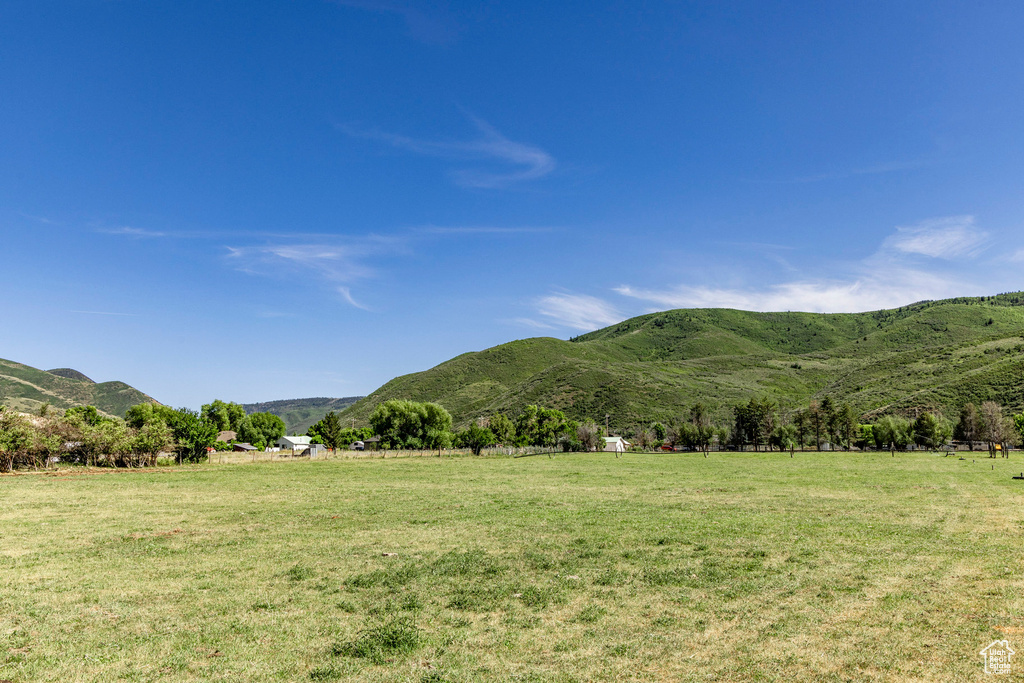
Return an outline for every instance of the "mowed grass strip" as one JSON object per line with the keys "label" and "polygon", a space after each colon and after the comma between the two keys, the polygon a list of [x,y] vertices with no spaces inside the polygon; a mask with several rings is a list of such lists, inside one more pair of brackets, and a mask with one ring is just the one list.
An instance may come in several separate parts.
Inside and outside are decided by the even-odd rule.
{"label": "mowed grass strip", "polygon": [[517,459],[413,459],[259,463],[126,472],[77,471],[0,477],[0,679],[15,681],[375,681],[978,680],[983,676],[980,649],[996,638],[1024,647],[1024,482],[1010,479],[1024,465],[1012,460],[946,458],[933,454],[784,454],[571,455]]}

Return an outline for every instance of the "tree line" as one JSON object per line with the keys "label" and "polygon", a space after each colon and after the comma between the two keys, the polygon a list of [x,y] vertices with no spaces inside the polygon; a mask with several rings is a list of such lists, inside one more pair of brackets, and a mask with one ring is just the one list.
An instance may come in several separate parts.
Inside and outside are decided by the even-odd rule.
{"label": "tree line", "polygon": [[100,466],[123,467],[137,467],[155,464],[157,454],[173,449],[179,462],[187,461],[190,456],[188,437],[193,427],[192,418],[198,417],[183,409],[181,413],[162,406],[160,419],[141,420],[115,418],[103,415],[93,406],[73,407],[63,412],[57,411],[45,403],[36,415],[25,415],[0,406],[0,472],[22,467],[40,468],[57,458],[63,461]]}
{"label": "tree line", "polygon": [[151,403],[139,404],[128,409],[123,419],[102,414],[93,406],[79,406],[60,411],[44,403],[35,415],[28,415],[0,406],[0,473],[23,467],[40,468],[56,459],[65,462],[114,467],[137,467],[154,465],[160,453],[170,453],[178,463],[197,462],[206,456],[209,448],[228,448],[228,443],[216,441],[220,431],[235,430],[240,438],[260,448],[273,443],[284,434],[285,426],[280,417],[267,413],[246,414],[240,405],[217,400],[197,411]]}
{"label": "tree line", "polygon": [[[965,403],[953,422],[937,411],[920,411],[913,418],[886,414],[864,424],[851,406],[826,397],[799,410],[785,411],[771,398],[754,398],[731,408],[731,420],[717,422],[707,406],[696,402],[675,424],[652,423],[636,428],[633,445],[643,450],[663,446],[708,452],[712,447],[761,450],[821,449],[827,443],[831,449],[871,448],[896,451],[913,445],[937,450],[954,439],[972,448],[987,443],[990,453],[1024,438],[1024,413],[1010,416],[998,402]],[[235,430],[237,439],[261,448],[276,442],[286,431],[282,418],[265,412],[246,415],[241,405],[216,400],[197,411],[148,403],[132,406],[123,419],[103,415],[93,406],[74,407],[62,412],[44,404],[36,415],[25,415],[0,406],[0,472],[20,467],[43,467],[54,458],[67,462],[116,467],[137,467],[155,464],[158,453],[171,453],[178,463],[200,461],[211,448],[226,449],[229,443],[217,441],[218,433]],[[336,413],[330,412],[306,432],[314,442],[335,449],[377,436],[382,449],[429,449],[465,448],[477,455],[489,446],[542,447],[567,451],[598,451],[603,445],[603,430],[592,420],[574,421],[559,410],[530,404],[512,418],[500,412],[477,420],[462,430],[454,429],[451,413],[437,403],[396,400],[380,402],[369,417],[369,427],[343,428]]]}
{"label": "tree line", "polygon": [[[770,398],[754,398],[730,408],[731,420],[717,422],[708,406],[695,402],[680,420],[669,424],[655,422],[637,427],[631,436],[634,447],[642,451],[661,446],[708,452],[712,447],[761,450],[822,449],[842,450],[859,449],[904,450],[912,445],[935,450],[955,439],[973,447],[986,442],[993,453],[996,445],[1024,438],[1024,414],[1009,417],[997,402],[965,403],[955,423],[936,411],[919,411],[914,418],[885,414],[865,423],[850,404],[827,397],[811,401],[805,408],[786,411]],[[462,430],[453,430],[451,415],[441,405],[393,399],[378,404],[369,418],[370,427],[342,428],[337,414],[329,413],[309,430],[308,435],[331,448],[346,447],[354,441],[379,436],[381,449],[444,449],[452,446],[469,449],[476,454],[487,446],[544,447],[566,451],[596,450],[603,446],[603,430],[592,420],[574,421],[558,410],[529,404],[513,418],[501,413],[480,418]]]}
{"label": "tree line", "polygon": [[342,428],[338,416],[332,411],[308,430],[307,435],[330,448],[346,447],[356,440],[364,440],[373,436],[379,437],[381,448],[396,449],[440,450],[455,447],[468,449],[477,456],[486,447],[499,445],[520,447],[531,446],[558,448],[564,451],[593,450],[603,443],[598,426],[592,421],[580,422],[567,418],[564,412],[529,404],[513,419],[501,413],[474,422],[462,430],[454,429],[451,414],[437,403],[393,399],[379,403],[369,417],[370,426],[360,429]]}
{"label": "tree line", "polygon": [[976,444],[988,444],[990,453],[1024,438],[1024,414],[1008,416],[1001,404],[988,400],[979,406],[969,402],[963,405],[954,423],[937,411],[918,411],[914,418],[888,414],[876,417],[873,421],[861,423],[859,414],[847,403],[837,403],[829,396],[819,401],[811,401],[807,407],[787,412],[781,409],[778,403],[768,398],[755,398],[731,408],[732,420],[715,424],[704,404],[694,404],[687,415],[674,425],[666,426],[658,422],[636,428],[634,435],[636,445],[644,449],[665,444],[707,452],[712,444],[726,448],[762,450],[821,449],[826,445],[833,450],[865,449],[904,450],[912,445],[928,449],[938,449],[954,440],[964,443],[973,450]]}

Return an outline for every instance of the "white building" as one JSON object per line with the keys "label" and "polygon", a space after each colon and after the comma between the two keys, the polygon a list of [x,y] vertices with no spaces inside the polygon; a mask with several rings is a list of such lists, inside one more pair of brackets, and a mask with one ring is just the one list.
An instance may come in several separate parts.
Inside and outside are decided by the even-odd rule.
{"label": "white building", "polygon": [[603,437],[605,442],[603,450],[605,452],[611,452],[620,453],[625,451],[629,448],[631,444],[621,437],[616,436],[614,437]]}
{"label": "white building", "polygon": [[311,444],[311,437],[307,436],[284,436],[279,438],[276,445],[282,449],[301,451],[307,449]]}

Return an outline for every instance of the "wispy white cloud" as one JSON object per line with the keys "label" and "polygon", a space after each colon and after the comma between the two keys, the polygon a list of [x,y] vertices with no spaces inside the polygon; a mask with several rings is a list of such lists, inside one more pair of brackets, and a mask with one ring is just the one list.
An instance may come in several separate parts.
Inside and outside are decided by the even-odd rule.
{"label": "wispy white cloud", "polygon": [[228,257],[238,269],[255,274],[267,273],[269,269],[285,269],[290,272],[304,272],[336,282],[350,282],[371,277],[374,273],[374,269],[364,263],[364,259],[373,252],[364,245],[318,244],[279,244],[247,247],[228,247]]}
{"label": "wispy white cloud", "polygon": [[716,244],[732,247],[737,247],[745,250],[762,252],[765,251],[795,251],[797,247],[790,245],[765,242],[755,242],[749,241],[745,242],[735,241],[721,241]]}
{"label": "wispy white cloud", "polygon": [[18,214],[24,218],[37,222],[44,225],[61,225],[61,223],[46,217],[30,214],[23,212],[18,212]]}
{"label": "wispy white cloud", "polygon": [[101,233],[115,235],[121,235],[138,238],[157,238],[167,236],[167,233],[164,232],[128,226],[113,228],[102,228],[97,231]]}
{"label": "wispy white cloud", "polygon": [[522,317],[509,320],[507,322],[516,325],[528,327],[536,329],[549,330],[555,329],[555,326],[529,318]]}
{"label": "wispy white cloud", "polygon": [[912,161],[900,161],[886,162],[860,167],[829,171],[796,177],[753,181],[778,184],[804,184],[846,179],[861,176],[869,176],[916,170],[927,165],[925,161],[919,160]]}
{"label": "wispy white cloud", "polygon": [[405,248],[402,239],[376,236],[364,237],[334,238],[334,241],[322,241],[310,243],[286,243],[252,246],[226,247],[228,261],[237,269],[250,274],[267,276],[286,275],[290,277],[304,275],[327,284],[347,303],[357,308],[369,310],[354,298],[350,285],[375,277],[379,272],[367,263],[384,255],[402,252]]}
{"label": "wispy white cloud", "polygon": [[413,254],[416,247],[468,235],[512,235],[542,232],[551,228],[541,227],[460,226],[426,226],[417,228],[408,228],[389,235],[344,235],[317,233],[293,234],[289,240],[286,235],[263,232],[247,235],[267,239],[266,244],[225,246],[227,262],[237,270],[254,275],[269,277],[300,277],[318,282],[338,295],[339,299],[356,308],[372,310],[356,292],[357,285],[365,293],[366,282],[383,276],[396,257]]}
{"label": "wispy white cloud", "polygon": [[489,124],[478,117],[470,116],[472,122],[480,134],[476,139],[467,141],[426,141],[400,135],[378,131],[362,131],[344,126],[340,128],[350,135],[383,141],[394,147],[419,154],[442,158],[486,161],[513,168],[505,170],[496,170],[484,168],[454,170],[451,175],[456,183],[464,187],[496,189],[546,176],[556,168],[556,161],[551,155],[538,147],[508,139]]}
{"label": "wispy white cloud", "polygon": [[896,307],[920,300],[950,297],[963,294],[970,288],[968,284],[949,277],[908,269],[876,274],[863,274],[850,280],[807,280],[776,284],[761,288],[720,288],[682,285],[668,290],[650,290],[623,285],[614,289],[621,295],[655,303],[665,308],[711,307],[761,311],[854,312]]}
{"label": "wispy white cloud", "polygon": [[369,310],[367,307],[359,303],[353,298],[349,287],[340,286],[336,289],[348,303],[354,307],[364,310]]}
{"label": "wispy white cloud", "polygon": [[457,24],[449,17],[440,14],[440,8],[433,6],[429,12],[407,1],[363,0],[332,0],[335,4],[347,7],[381,13],[397,15],[403,20],[410,36],[420,42],[433,45],[448,45],[456,39],[459,32]]}
{"label": "wispy white cloud", "polygon": [[608,302],[594,296],[573,294],[553,294],[539,298],[536,302],[536,308],[539,313],[555,322],[556,326],[585,330],[592,330],[621,321],[624,317],[615,307]]}
{"label": "wispy white cloud", "polygon": [[554,228],[546,227],[510,227],[488,226],[424,226],[413,230],[415,232],[438,235],[459,235],[482,234],[525,234],[551,232]]}
{"label": "wispy white cloud", "polygon": [[907,161],[897,161],[885,162],[863,167],[856,168],[851,171],[849,175],[871,175],[886,174],[896,172],[919,169],[929,165],[925,160],[909,160]]}
{"label": "wispy white cloud", "polygon": [[[872,256],[860,261],[835,266],[832,272],[846,272],[846,277],[806,278],[758,287],[723,287],[683,284],[663,289],[645,288],[624,284],[614,289],[620,295],[656,304],[666,308],[693,307],[720,307],[762,311],[854,312],[895,307],[918,301],[984,293],[998,288],[973,276],[972,267],[988,242],[988,235],[977,228],[972,216],[957,216],[930,220],[908,227],[898,227]],[[960,258],[965,268],[953,273],[944,267],[940,272],[930,260]],[[926,261],[908,260],[909,256],[924,257]]]}
{"label": "wispy white cloud", "polygon": [[882,245],[881,251],[894,250],[908,254],[917,254],[933,258],[954,259],[975,256],[987,246],[989,234],[976,228],[974,216],[964,215],[932,219],[907,227],[898,227],[896,233],[887,238]]}

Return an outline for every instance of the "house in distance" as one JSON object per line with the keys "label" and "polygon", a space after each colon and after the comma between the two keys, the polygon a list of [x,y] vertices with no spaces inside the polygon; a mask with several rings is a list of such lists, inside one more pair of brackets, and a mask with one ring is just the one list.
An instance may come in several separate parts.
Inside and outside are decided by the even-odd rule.
{"label": "house in distance", "polygon": [[282,436],[277,440],[276,445],[283,450],[291,450],[299,452],[303,451],[309,448],[311,444],[311,437],[307,436]]}
{"label": "house in distance", "polygon": [[619,436],[615,436],[613,437],[603,437],[605,444],[603,450],[605,452],[611,452],[620,453],[624,452],[632,445],[623,438]]}

